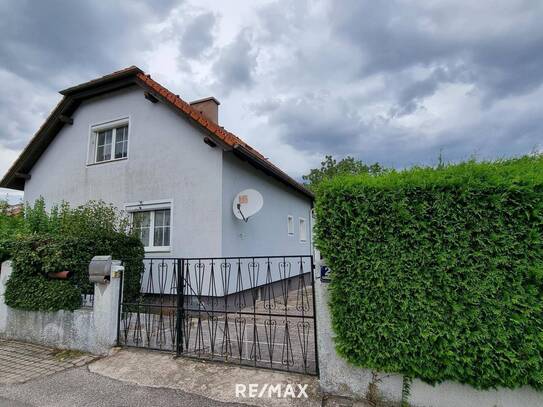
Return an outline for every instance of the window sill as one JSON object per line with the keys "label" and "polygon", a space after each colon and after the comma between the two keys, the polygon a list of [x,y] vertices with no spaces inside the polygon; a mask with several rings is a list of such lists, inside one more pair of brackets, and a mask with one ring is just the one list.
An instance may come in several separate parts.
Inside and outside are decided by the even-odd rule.
{"label": "window sill", "polygon": [[122,158],[114,159],[92,163],[86,163],[87,167],[94,166],[111,163],[128,160],[128,157],[124,157]]}
{"label": "window sill", "polygon": [[170,252],[171,250],[170,246],[163,246],[159,247],[145,247],[144,249],[146,253],[159,253]]}

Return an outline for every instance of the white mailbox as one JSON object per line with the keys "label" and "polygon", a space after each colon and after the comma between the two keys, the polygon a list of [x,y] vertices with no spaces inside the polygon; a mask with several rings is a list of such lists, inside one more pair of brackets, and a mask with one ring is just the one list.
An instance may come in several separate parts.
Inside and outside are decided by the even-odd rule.
{"label": "white mailbox", "polygon": [[109,283],[111,275],[112,261],[112,256],[94,256],[91,261],[89,265],[89,280],[94,283],[99,283],[103,284],[105,283]]}

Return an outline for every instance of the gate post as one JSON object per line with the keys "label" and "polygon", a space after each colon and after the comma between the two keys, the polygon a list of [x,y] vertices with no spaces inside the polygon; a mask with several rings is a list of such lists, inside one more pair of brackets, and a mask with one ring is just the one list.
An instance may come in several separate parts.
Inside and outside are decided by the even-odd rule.
{"label": "gate post", "polygon": [[179,258],[177,261],[177,267],[178,271],[177,276],[176,317],[176,355],[179,356],[183,353],[183,334],[184,312],[184,273],[185,269],[184,267],[185,263],[183,258]]}
{"label": "gate post", "polygon": [[[315,273],[315,264],[313,254],[310,257],[311,266],[310,264],[311,272],[311,280],[312,298],[313,314],[314,320],[313,318],[314,330],[314,337],[316,373],[317,376],[320,377],[319,361],[318,338],[318,330],[317,323],[318,325],[316,298],[315,286],[316,282]],[[319,268],[318,272],[320,276],[320,268]],[[317,263],[320,265],[320,261]]]}

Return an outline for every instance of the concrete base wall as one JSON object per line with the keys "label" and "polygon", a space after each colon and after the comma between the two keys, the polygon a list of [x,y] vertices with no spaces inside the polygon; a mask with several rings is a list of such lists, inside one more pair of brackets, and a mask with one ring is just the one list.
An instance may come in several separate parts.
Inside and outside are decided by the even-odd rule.
{"label": "concrete base wall", "polygon": [[[328,285],[317,280],[315,284],[318,339],[318,347],[321,389],[324,393],[369,400],[376,402],[380,405],[399,406],[401,401],[402,381],[402,376],[398,375],[375,372],[369,369],[358,368],[351,365],[338,355],[335,350],[328,303]],[[470,386],[452,382],[445,382],[435,386],[429,385],[419,380],[413,380],[408,401],[411,406],[422,407],[536,407],[543,406],[543,392],[538,392],[529,386],[514,390],[502,389],[487,391],[479,391]],[[317,275],[321,265],[317,263]]]}
{"label": "concrete base wall", "polygon": [[10,262],[3,262],[0,274],[0,338],[19,340],[41,344],[61,349],[68,349],[79,350],[96,354],[107,354],[110,348],[116,345],[120,279],[112,277],[110,284],[95,284],[95,295],[93,308],[84,308],[73,311],[42,312],[38,311],[27,311],[14,309],[6,305],[4,299],[5,285],[13,271]]}

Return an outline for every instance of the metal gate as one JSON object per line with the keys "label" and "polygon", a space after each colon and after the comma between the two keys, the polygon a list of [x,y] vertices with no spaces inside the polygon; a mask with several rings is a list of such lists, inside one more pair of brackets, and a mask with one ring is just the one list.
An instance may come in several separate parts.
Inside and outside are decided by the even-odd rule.
{"label": "metal gate", "polygon": [[235,257],[217,258],[147,258],[144,262],[145,269],[142,275],[140,292],[131,296],[125,288],[121,302],[118,335],[119,345],[175,352],[179,356],[185,356],[208,360],[234,363],[262,368],[291,371],[314,375],[318,374],[314,288],[314,267],[312,255],[294,256]]}

